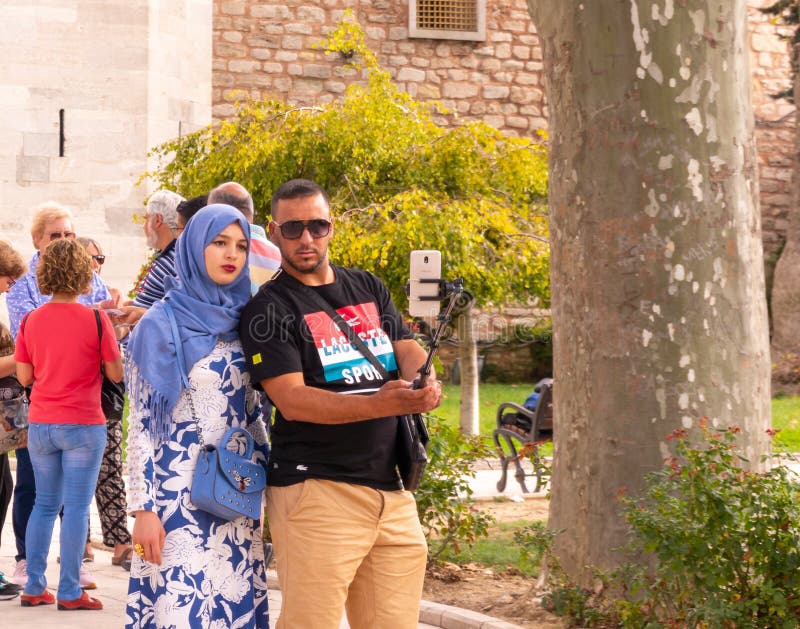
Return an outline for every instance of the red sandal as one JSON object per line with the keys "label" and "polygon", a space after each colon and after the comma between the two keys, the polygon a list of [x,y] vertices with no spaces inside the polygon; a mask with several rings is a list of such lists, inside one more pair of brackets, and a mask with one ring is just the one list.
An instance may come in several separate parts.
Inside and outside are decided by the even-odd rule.
{"label": "red sandal", "polygon": [[53,594],[46,589],[39,595],[32,595],[23,593],[20,598],[21,606],[26,607],[31,607],[43,605],[50,605],[56,602]]}
{"label": "red sandal", "polygon": [[58,600],[57,610],[102,610],[103,606],[100,600],[91,597],[84,591],[80,598],[69,600]]}

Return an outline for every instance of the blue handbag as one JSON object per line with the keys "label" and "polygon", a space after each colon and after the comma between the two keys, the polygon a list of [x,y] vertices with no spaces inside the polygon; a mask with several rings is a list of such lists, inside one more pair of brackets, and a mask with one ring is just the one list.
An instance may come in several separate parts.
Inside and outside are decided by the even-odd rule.
{"label": "blue handbag", "polygon": [[[205,444],[192,397],[192,391],[184,364],[175,318],[167,301],[162,301],[163,306],[170,322],[177,350],[176,357],[184,386],[187,390],[191,414],[195,422],[200,448],[189,498],[195,506],[215,516],[228,521],[244,516],[258,520],[262,517],[261,500],[266,484],[266,469],[253,461],[254,443],[252,436],[242,427],[228,428],[218,447]],[[228,450],[227,446],[234,436],[244,437],[246,448],[244,455]]]}
{"label": "blue handbag", "polygon": [[[259,464],[252,461],[254,442],[252,437],[244,428],[235,427],[229,429],[223,437],[219,446],[201,445],[191,489],[191,501],[199,508],[218,517],[229,521],[244,516],[259,520],[262,514],[261,509],[262,494],[266,485],[266,470]],[[242,455],[227,449],[228,442],[237,434],[244,436],[247,451]]]}

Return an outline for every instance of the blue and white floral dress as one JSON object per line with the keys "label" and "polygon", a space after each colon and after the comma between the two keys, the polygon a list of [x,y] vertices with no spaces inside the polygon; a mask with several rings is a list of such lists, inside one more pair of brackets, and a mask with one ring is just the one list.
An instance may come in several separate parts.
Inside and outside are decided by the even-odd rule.
{"label": "blue and white floral dress", "polygon": [[[199,448],[195,421],[191,415],[188,391],[184,390],[174,409],[169,437],[163,444],[155,445],[147,428],[150,398],[131,400],[127,452],[129,474],[128,507],[130,511],[151,510],[158,514],[166,532],[161,565],[150,564],[133,554],[126,614],[126,628],[269,629],[266,572],[260,522],[244,517],[227,522],[196,508],[190,500],[191,483]],[[241,425],[250,432],[256,443],[256,460],[265,464],[268,454],[267,435],[261,415],[260,397],[250,386],[240,342],[218,342],[210,354],[195,364],[189,375],[193,401],[205,444],[218,444],[228,428]]]}

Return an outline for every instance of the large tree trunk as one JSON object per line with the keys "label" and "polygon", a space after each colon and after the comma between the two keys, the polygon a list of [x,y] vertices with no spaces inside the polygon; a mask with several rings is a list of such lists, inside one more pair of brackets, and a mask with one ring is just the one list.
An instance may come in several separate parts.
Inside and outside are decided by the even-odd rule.
{"label": "large tree trunk", "polygon": [[615,499],[619,489],[640,490],[644,473],[660,467],[668,449],[667,435],[678,427],[692,427],[704,415],[715,426],[739,425],[752,462],[770,448],[764,430],[770,423],[768,335],[747,48],[745,0],[674,2],[670,0],[528,0],[530,12],[542,40],[550,118],[550,178],[552,315],[554,328],[555,442],[550,528],[565,531],[556,538],[555,553],[568,575],[584,586],[591,583],[591,567],[608,568],[618,564],[626,530]]}
{"label": "large tree trunk", "polygon": [[[781,361],[780,354],[787,353],[800,354],[800,124],[796,124],[795,157],[793,176],[793,202],[791,206],[785,246],[775,269],[772,294],[773,344],[775,359]],[[794,75],[794,102],[800,105],[800,75]],[[795,46],[793,53],[796,59],[800,51],[800,47]]]}

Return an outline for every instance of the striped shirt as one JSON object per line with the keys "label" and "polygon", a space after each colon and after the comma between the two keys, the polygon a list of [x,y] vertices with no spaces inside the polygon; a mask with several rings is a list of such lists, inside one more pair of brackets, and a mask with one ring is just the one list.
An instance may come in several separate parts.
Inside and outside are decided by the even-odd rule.
{"label": "striped shirt", "polygon": [[249,268],[251,283],[251,294],[255,295],[262,284],[270,279],[281,263],[281,256],[278,247],[269,241],[263,228],[257,225],[250,224],[250,234],[251,238],[249,260]]}
{"label": "striped shirt", "polygon": [[133,305],[138,307],[149,308],[165,296],[165,278],[178,275],[175,266],[175,250],[176,240],[172,240],[154,259],[147,273],[141,282],[140,287],[133,301]]}

